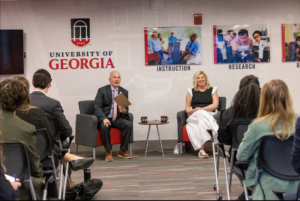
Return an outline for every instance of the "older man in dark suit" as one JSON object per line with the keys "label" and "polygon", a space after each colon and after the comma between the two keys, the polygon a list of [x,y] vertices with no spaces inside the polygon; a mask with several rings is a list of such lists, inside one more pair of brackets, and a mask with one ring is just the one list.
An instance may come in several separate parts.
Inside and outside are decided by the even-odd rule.
{"label": "older man in dark suit", "polygon": [[122,131],[122,140],[119,153],[118,152],[118,157],[129,159],[133,158],[125,151],[128,151],[128,145],[132,131],[132,123],[128,119],[128,107],[126,108],[117,105],[113,98],[122,92],[128,99],[128,91],[120,86],[121,81],[121,77],[120,72],[114,71],[110,73],[109,80],[110,84],[98,89],[98,92],[95,99],[95,106],[94,104],[95,114],[98,119],[98,127],[100,128],[101,138],[104,146],[106,150],[106,156],[105,161],[113,161],[111,141],[110,134],[110,129],[111,127],[119,129]]}

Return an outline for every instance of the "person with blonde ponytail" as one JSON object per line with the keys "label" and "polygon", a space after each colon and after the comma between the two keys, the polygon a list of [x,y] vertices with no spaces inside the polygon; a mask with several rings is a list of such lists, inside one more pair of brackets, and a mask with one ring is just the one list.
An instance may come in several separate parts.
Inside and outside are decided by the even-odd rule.
{"label": "person with blonde ponytail", "polygon": [[[249,166],[246,175],[246,186],[249,187],[253,186],[255,182],[255,177],[257,158],[259,149],[260,141],[263,136],[274,135],[280,140],[283,141],[287,139],[294,134],[296,120],[300,115],[295,113],[293,109],[293,102],[288,87],[285,82],[279,79],[268,81],[261,90],[261,96],[259,109],[257,118],[250,124],[243,140],[238,149],[237,156],[237,160],[242,161],[249,162]],[[276,178],[265,172],[263,172],[260,177],[253,196],[254,200],[279,200],[272,191],[274,189],[283,189],[286,193],[286,195],[296,192],[298,187],[299,182],[295,181],[283,180]]]}

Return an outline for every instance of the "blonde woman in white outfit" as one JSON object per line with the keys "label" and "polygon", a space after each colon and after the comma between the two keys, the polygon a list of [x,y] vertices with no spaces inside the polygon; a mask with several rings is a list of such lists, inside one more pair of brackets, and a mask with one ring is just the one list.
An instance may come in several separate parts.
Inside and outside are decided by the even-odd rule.
{"label": "blonde woman in white outfit", "polygon": [[186,111],[189,116],[187,120],[187,132],[192,145],[195,150],[199,150],[198,156],[201,158],[207,158],[210,156],[204,151],[205,143],[211,139],[211,137],[207,131],[208,130],[212,130],[215,142],[217,142],[217,132],[219,127],[213,115],[217,114],[217,110],[219,103],[219,98],[217,92],[217,87],[211,87],[206,74],[202,70],[194,74],[193,81],[194,89],[188,88],[188,92],[186,98]]}

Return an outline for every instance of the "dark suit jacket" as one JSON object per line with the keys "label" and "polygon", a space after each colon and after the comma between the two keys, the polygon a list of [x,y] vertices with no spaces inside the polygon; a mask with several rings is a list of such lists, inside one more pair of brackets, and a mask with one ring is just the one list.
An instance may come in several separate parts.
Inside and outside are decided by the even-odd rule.
{"label": "dark suit jacket", "polygon": [[6,179],[4,175],[4,171],[1,165],[0,166],[0,185],[1,183],[0,188],[0,200],[15,200],[16,197],[16,193],[9,181],[7,180]]}
{"label": "dark suit jacket", "polygon": [[[36,149],[36,137],[35,132],[36,130],[34,126],[22,120],[13,113],[3,111],[2,117],[1,140],[5,142],[8,141],[13,141],[22,142],[25,146],[29,160],[32,179],[33,185],[35,189],[36,195],[38,200],[42,200],[43,186],[44,181],[42,177],[43,173],[42,166],[40,162],[40,158],[37,154]],[[17,197],[17,199],[24,200],[32,199],[31,198],[29,187],[26,182],[22,182],[21,181],[22,185],[20,189],[20,193]],[[5,159],[8,160],[10,159]]]}
{"label": "dark suit jacket", "polygon": [[292,154],[292,163],[295,171],[300,175],[300,116],[297,120],[295,133],[294,136],[294,140]]}
{"label": "dark suit jacket", "polygon": [[35,126],[36,129],[39,129],[46,128],[50,141],[52,149],[53,149],[55,141],[53,134],[51,133],[52,131],[49,122],[45,113],[42,109],[38,108],[32,108],[25,112],[19,111],[16,112],[16,113],[19,118],[34,126]]}
{"label": "dark suit jacket", "polygon": [[51,116],[54,116],[57,120],[59,129],[62,135],[61,138],[64,141],[68,136],[69,138],[72,134],[72,128],[69,123],[64,114],[63,108],[62,107],[59,101],[46,96],[43,92],[35,91],[30,94],[30,99],[31,105],[35,106],[42,109],[45,113]]}
{"label": "dark suit jacket", "polygon": [[[109,117],[107,116],[110,114],[112,103],[112,94],[111,85],[107,85],[103,87],[98,89],[97,96],[96,94],[94,106],[95,114],[97,117],[99,122],[101,122],[105,119]],[[128,119],[128,113],[129,109],[127,106],[126,110],[127,111],[123,114],[119,112],[119,108],[117,108],[117,118],[120,117],[122,117]],[[119,86],[118,94],[120,94],[122,92],[127,98],[128,100],[128,91],[125,89]]]}

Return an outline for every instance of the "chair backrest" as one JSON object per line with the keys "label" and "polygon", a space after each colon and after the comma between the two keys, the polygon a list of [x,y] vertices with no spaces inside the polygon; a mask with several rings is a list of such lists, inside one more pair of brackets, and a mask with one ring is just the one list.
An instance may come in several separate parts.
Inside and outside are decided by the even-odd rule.
{"label": "chair backrest", "polygon": [[80,114],[93,115],[94,115],[94,102],[96,101],[92,100],[89,100],[85,101],[80,101],[78,102],[79,106]]}
{"label": "chair backrest", "polygon": [[22,181],[30,179],[31,173],[30,168],[30,164],[28,158],[26,149],[23,143],[21,142],[3,142],[3,155],[5,158],[4,162],[4,166],[5,166],[7,171],[6,174],[12,176],[14,176],[14,174]]}
{"label": "chair backrest", "polygon": [[292,136],[286,140],[282,141],[280,140],[275,136],[266,136],[262,137],[259,148],[258,158],[257,159],[257,165],[258,169],[261,169],[271,175],[277,178],[285,180],[300,180],[300,176],[295,171],[292,165],[291,158],[291,154],[293,147],[293,141],[294,137]]}
{"label": "chair backrest", "polygon": [[[44,128],[42,129],[37,129],[36,132],[36,141],[37,153],[40,157],[40,161],[43,162],[46,160],[49,160],[49,156],[53,155],[52,154],[52,150],[50,140],[47,131],[48,130]],[[44,168],[44,165],[43,166]]]}
{"label": "chair backrest", "polygon": [[223,115],[226,110],[225,109],[221,109],[223,110],[218,111],[216,121],[217,119],[217,124],[220,125],[220,122]]}
{"label": "chair backrest", "polygon": [[237,149],[242,141],[242,140],[244,137],[245,132],[248,130],[248,127],[251,123],[252,119],[235,119],[237,120],[232,120],[229,124],[229,129],[232,134],[232,148]]}
{"label": "chair backrest", "polygon": [[219,97],[219,105],[217,110],[220,111],[224,109],[226,109],[226,97]]}
{"label": "chair backrest", "polygon": [[51,127],[51,132],[53,135],[55,140],[58,141],[61,139],[60,135],[60,131],[58,125],[57,119],[53,116],[47,115],[47,118]]}

